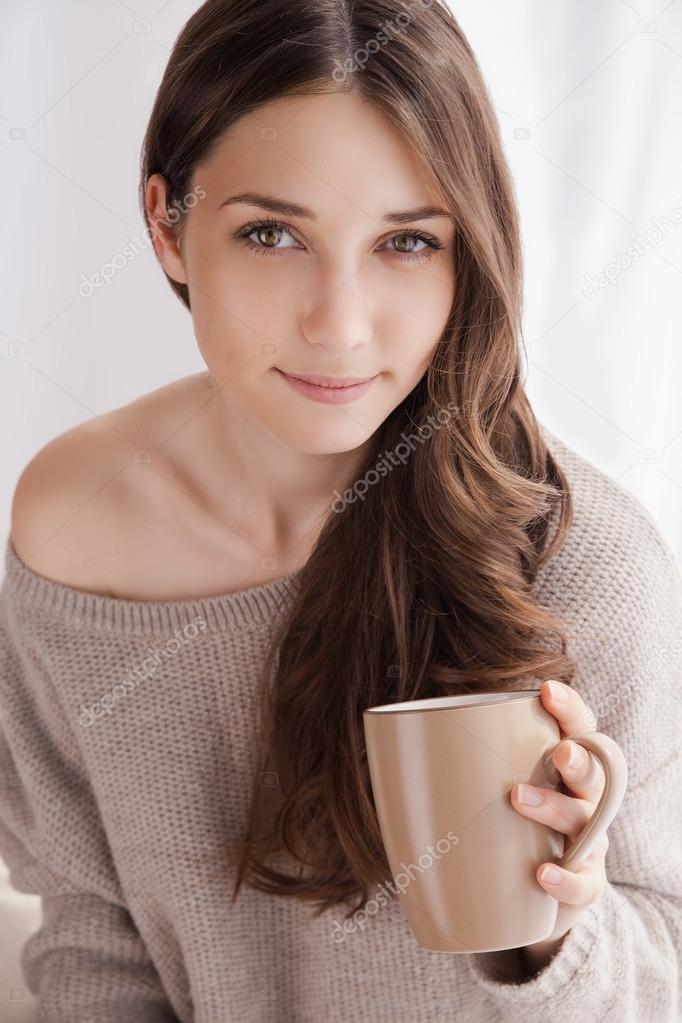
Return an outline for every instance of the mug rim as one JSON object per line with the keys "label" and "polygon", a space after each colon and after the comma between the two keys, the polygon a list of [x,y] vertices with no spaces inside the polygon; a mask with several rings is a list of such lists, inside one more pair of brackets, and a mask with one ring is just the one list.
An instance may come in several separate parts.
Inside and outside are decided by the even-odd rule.
{"label": "mug rim", "polygon": [[411,713],[428,713],[445,709],[455,710],[460,708],[473,707],[481,708],[535,698],[540,699],[540,688],[536,689],[503,691],[488,693],[432,697],[373,706],[365,709],[362,716],[368,714]]}

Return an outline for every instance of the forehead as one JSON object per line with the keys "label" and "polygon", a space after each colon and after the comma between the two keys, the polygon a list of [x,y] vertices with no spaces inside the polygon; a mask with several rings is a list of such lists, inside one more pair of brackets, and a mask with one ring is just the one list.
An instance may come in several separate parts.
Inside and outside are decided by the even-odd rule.
{"label": "forehead", "polygon": [[318,212],[320,217],[342,210],[344,216],[355,210],[378,219],[388,209],[410,209],[431,202],[442,202],[442,196],[412,146],[382,110],[366,101],[357,93],[331,93],[318,95],[280,98],[264,104],[238,120],[215,148],[209,158],[196,168],[192,181],[203,186],[208,196],[208,208],[214,210],[229,195],[253,190],[282,196]]}

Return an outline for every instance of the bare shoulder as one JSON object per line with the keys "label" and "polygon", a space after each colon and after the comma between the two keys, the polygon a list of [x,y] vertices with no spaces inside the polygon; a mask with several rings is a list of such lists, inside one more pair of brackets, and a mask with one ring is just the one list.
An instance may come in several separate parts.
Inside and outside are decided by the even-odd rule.
{"label": "bare shoulder", "polygon": [[[13,545],[20,558],[33,570],[56,581],[88,588],[88,570],[92,581],[105,569],[97,555],[103,546],[108,523],[116,514],[125,486],[125,472],[130,460],[129,445],[121,441],[99,420],[95,419],[79,425],[54,438],[36,453],[22,471],[14,492],[11,510],[11,532]],[[101,577],[96,579],[95,588],[102,585]]]}
{"label": "bare shoulder", "polygon": [[[143,541],[137,523],[147,523],[146,529],[153,528],[153,510],[159,506],[164,473],[139,471],[185,413],[188,392],[197,393],[199,373],[150,392],[132,402],[66,430],[41,448],[25,466],[16,484],[11,507],[11,538],[17,554],[31,569],[57,582],[104,594],[115,594],[121,573],[126,571],[125,557],[134,557],[135,544],[123,542],[127,536]],[[156,453],[156,464],[163,463],[163,454]]]}

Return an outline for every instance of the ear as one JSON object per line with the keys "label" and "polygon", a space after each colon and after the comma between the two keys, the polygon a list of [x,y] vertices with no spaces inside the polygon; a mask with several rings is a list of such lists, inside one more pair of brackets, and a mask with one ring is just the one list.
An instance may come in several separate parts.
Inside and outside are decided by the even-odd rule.
{"label": "ear", "polygon": [[168,189],[166,180],[161,174],[155,173],[149,177],[145,191],[145,201],[155,248],[158,257],[169,276],[178,283],[187,284],[188,280],[183,263],[183,259],[178,240],[177,215],[174,220],[175,210],[168,211],[167,198]]}

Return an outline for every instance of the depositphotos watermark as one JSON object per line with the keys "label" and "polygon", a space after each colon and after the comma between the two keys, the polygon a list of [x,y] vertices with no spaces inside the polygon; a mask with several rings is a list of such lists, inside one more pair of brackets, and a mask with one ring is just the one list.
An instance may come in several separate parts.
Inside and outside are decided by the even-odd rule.
{"label": "depositphotos watermark", "polygon": [[594,275],[584,274],[585,282],[582,288],[583,295],[587,298],[593,298],[604,288],[616,284],[621,274],[629,269],[638,261],[658,246],[671,230],[677,228],[682,222],[682,200],[679,196],[675,205],[665,217],[652,216],[650,225],[646,231],[630,239],[630,243],[625,251],[619,254],[599,272]]}
{"label": "depositphotos watermark", "polygon": [[385,477],[399,462],[404,466],[408,457],[415,450],[414,441],[422,443],[431,438],[434,432],[447,424],[453,416],[459,413],[459,407],[451,400],[446,408],[440,408],[436,414],[438,422],[434,422],[434,416],[430,413],[425,423],[418,428],[417,434],[401,435],[403,442],[399,442],[393,452],[385,452],[376,463],[376,468],[369,469],[366,473],[341,495],[337,488],[332,493],[336,495],[331,504],[331,510],[336,513],[341,513],[348,504],[353,504],[358,498],[362,501],[370,486],[379,482],[380,477]]}
{"label": "depositphotos watermark", "polygon": [[[682,653],[682,632],[675,637],[664,647],[658,650],[653,660],[647,662],[635,676],[626,678],[622,684],[612,691],[598,704],[593,704],[593,710],[601,723],[612,713],[616,712],[624,701],[629,700],[646,685],[647,689],[651,689],[654,682],[660,685],[662,669],[670,664],[674,658],[679,658]],[[669,691],[680,702],[679,687],[676,685]],[[596,719],[594,723],[586,721],[589,727],[596,727]],[[677,677],[677,671],[670,673]]]}
{"label": "depositphotos watermark", "polygon": [[182,630],[176,629],[170,639],[160,648],[148,648],[150,655],[140,663],[146,674],[140,674],[140,668],[135,668],[119,683],[90,707],[81,704],[81,711],[78,716],[79,724],[83,727],[88,727],[105,714],[110,715],[117,700],[136,687],[141,680],[149,678],[158,668],[163,658],[171,657],[193,638],[207,629],[207,622],[200,616],[196,616],[193,621],[184,626]]}
{"label": "depositphotos watermark", "polygon": [[[128,266],[141,252],[153,246],[154,231],[146,226],[141,239],[138,234],[126,239],[126,243],[119,253],[115,254],[110,261],[102,265],[99,270],[88,277],[81,272],[81,281],[78,288],[78,294],[85,299],[91,297],[95,291],[106,285],[110,285],[117,272]],[[172,200],[166,217],[158,218],[159,222],[167,226],[174,226],[187,211],[197,204],[198,200],[204,198],[207,194],[201,186],[197,186],[181,200]]]}
{"label": "depositphotos watermark", "polygon": [[434,0],[417,0],[417,2],[406,4],[408,9],[397,14],[392,22],[387,19],[381,23],[381,29],[375,33],[374,38],[368,40],[363,47],[356,50],[351,58],[346,59],[343,63],[337,60],[332,75],[333,80],[338,84],[343,84],[348,76],[357,70],[363,70],[369,59],[370,55],[376,53],[391,40],[391,36],[396,30],[404,32],[412,19],[412,10],[417,9],[425,10],[432,6]]}
{"label": "depositphotos watermark", "polygon": [[[445,838],[440,838],[434,845],[427,846],[427,852],[419,855],[418,864],[410,863],[408,867],[401,861],[401,870],[393,879],[393,884],[389,881],[378,885],[377,897],[368,900],[364,908],[358,910],[348,919],[341,923],[334,921],[331,936],[333,941],[338,944],[344,941],[349,934],[357,930],[364,930],[368,916],[374,916],[382,906],[388,905],[399,891],[402,895],[414,878],[413,871],[418,870],[421,875],[432,866],[433,862],[459,844],[460,838],[450,829]],[[390,894],[386,894],[385,888],[389,888]]]}

